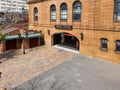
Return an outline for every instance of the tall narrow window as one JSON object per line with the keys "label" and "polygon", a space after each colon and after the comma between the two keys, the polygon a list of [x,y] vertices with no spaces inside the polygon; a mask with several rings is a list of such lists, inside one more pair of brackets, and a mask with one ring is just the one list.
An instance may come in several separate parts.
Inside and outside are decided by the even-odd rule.
{"label": "tall narrow window", "polygon": [[114,0],[114,21],[120,21],[120,0]]}
{"label": "tall narrow window", "polygon": [[76,1],[75,3],[74,1],[73,8],[73,20],[76,21],[81,21],[82,9],[82,5],[80,1]]}
{"label": "tall narrow window", "polygon": [[35,6],[34,11],[34,21],[38,21],[38,10]]}
{"label": "tall narrow window", "polygon": [[61,21],[67,21],[67,16],[68,14],[67,9],[67,5],[68,4],[64,3],[62,4],[61,5]]}
{"label": "tall narrow window", "polygon": [[108,50],[108,39],[104,38],[102,38],[101,41],[101,49],[104,50]]}
{"label": "tall narrow window", "polygon": [[51,21],[56,21],[56,7],[57,6],[53,5],[50,7],[51,11],[50,9],[51,12],[51,16],[50,14]]}
{"label": "tall narrow window", "polygon": [[117,40],[116,43],[116,51],[119,52],[120,52],[120,40]]}

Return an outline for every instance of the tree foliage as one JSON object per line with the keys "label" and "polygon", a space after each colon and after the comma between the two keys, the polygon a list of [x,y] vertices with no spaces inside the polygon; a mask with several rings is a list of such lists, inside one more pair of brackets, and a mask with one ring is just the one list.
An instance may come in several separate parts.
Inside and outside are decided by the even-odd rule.
{"label": "tree foliage", "polygon": [[4,36],[1,32],[0,35],[0,42],[4,40],[5,40],[5,34]]}

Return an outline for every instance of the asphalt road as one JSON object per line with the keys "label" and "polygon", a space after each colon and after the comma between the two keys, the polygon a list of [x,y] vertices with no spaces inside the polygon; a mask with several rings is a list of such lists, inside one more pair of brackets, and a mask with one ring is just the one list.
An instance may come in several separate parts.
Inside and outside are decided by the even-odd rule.
{"label": "asphalt road", "polygon": [[119,64],[115,64],[110,62],[107,62],[102,60],[98,60],[94,58],[90,58],[78,55],[78,56],[75,57],[60,65],[59,65],[52,69],[40,75],[35,77],[32,79],[13,89],[11,90],[120,90],[120,66]]}

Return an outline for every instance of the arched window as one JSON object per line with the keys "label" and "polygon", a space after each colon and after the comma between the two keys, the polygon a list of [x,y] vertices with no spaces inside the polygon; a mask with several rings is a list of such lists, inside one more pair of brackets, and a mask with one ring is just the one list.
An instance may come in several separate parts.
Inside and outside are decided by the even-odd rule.
{"label": "arched window", "polygon": [[120,21],[120,0],[114,0],[114,21]]}
{"label": "arched window", "polygon": [[51,13],[50,11],[51,15],[50,14],[51,21],[56,21],[56,7],[57,6],[53,5],[50,7],[51,11],[50,9]]}
{"label": "arched window", "polygon": [[34,11],[34,21],[38,21],[38,10],[35,6]]}
{"label": "arched window", "polygon": [[82,9],[82,5],[80,1],[76,1],[75,3],[74,1],[73,8],[73,20],[75,21],[79,21],[77,20],[81,21]]}
{"label": "arched window", "polygon": [[61,8],[60,6],[61,10],[61,19],[60,17],[61,21],[67,21],[67,13],[68,15],[67,10],[67,5],[68,4],[65,3],[61,4]]}

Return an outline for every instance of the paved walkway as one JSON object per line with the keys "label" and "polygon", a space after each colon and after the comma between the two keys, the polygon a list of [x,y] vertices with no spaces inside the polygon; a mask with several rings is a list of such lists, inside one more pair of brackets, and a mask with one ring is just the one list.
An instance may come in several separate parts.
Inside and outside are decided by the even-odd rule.
{"label": "paved walkway", "polygon": [[[0,64],[0,72],[2,72],[2,78],[0,80],[0,87],[7,87],[9,89],[21,84],[26,81],[46,71],[56,66],[57,65],[62,63],[74,57],[75,56],[77,55],[75,54],[70,52],[57,49],[52,47],[43,46],[35,48],[32,50],[31,48],[30,52],[28,49],[27,52],[25,55],[21,54],[16,55],[16,54],[14,51],[13,54],[9,53],[4,56],[6,57],[2,57],[0,61],[2,61],[2,64]],[[20,53],[22,53],[21,51]]]}
{"label": "paved walkway", "polygon": [[93,58],[89,58],[84,56],[78,55],[64,63],[59,65],[52,69],[42,74],[37,76],[30,80],[17,87],[11,90],[120,90],[120,65],[118,64],[116,64]]}

